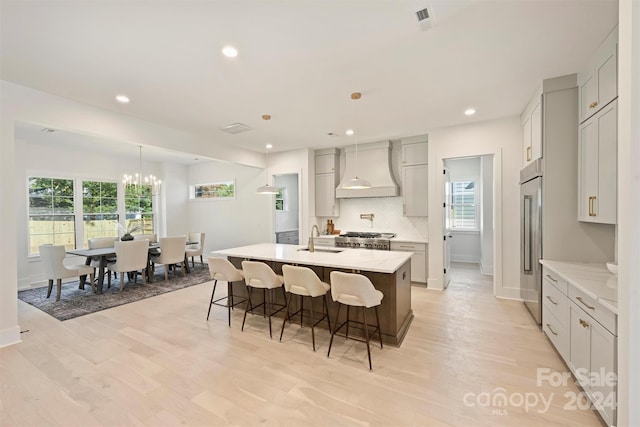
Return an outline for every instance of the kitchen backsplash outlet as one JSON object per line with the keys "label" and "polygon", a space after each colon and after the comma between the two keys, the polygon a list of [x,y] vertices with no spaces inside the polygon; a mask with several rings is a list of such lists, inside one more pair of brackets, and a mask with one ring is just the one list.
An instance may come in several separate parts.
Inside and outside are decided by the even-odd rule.
{"label": "kitchen backsplash outlet", "polygon": [[[343,232],[350,231],[364,231],[373,230],[379,232],[392,232],[403,238],[428,239],[428,217],[403,217],[403,208],[402,197],[381,197],[379,198],[364,198],[342,199],[340,207],[340,218],[334,218],[335,228]],[[361,219],[360,215],[364,212],[373,214],[373,221],[366,219]],[[318,218],[322,231],[326,226],[326,218]]]}

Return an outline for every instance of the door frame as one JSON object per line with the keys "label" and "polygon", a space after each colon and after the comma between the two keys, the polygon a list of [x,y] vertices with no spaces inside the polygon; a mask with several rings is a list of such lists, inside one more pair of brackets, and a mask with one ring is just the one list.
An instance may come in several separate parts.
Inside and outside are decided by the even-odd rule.
{"label": "door frame", "polygon": [[[475,151],[471,150],[463,152],[439,153],[436,157],[435,167],[431,173],[430,180],[434,184],[429,186],[429,191],[436,191],[434,195],[429,198],[435,200],[443,200],[444,194],[444,178],[442,172],[445,160],[464,157],[471,157],[493,155],[493,217],[494,221],[493,234],[493,260],[494,264],[493,291],[494,296],[511,297],[504,292],[503,279],[502,252],[503,254],[502,233],[503,226],[502,215],[503,210],[502,169],[502,148],[491,150]],[[440,272],[428,278],[428,289],[444,290],[443,255],[444,248],[442,239],[437,238],[435,242],[430,238],[429,246],[436,245],[435,249],[430,247],[429,272]],[[429,210],[430,236],[442,236],[444,225],[443,210],[438,203],[437,209]]]}

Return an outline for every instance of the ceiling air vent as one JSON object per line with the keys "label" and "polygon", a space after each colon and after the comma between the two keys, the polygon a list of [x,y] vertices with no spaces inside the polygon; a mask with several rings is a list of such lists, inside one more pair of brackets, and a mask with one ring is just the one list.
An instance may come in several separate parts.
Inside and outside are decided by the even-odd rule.
{"label": "ceiling air vent", "polygon": [[222,128],[220,129],[224,132],[231,134],[236,134],[251,130],[252,128],[244,124],[240,123],[233,123]]}
{"label": "ceiling air vent", "polygon": [[428,10],[429,9],[425,8],[416,12],[416,13],[418,20],[419,21],[423,21],[429,19],[430,15]]}

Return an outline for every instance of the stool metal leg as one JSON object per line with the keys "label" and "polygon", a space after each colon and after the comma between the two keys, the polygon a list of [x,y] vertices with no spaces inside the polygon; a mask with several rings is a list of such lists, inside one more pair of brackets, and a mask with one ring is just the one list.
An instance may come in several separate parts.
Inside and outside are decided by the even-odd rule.
{"label": "stool metal leg", "polygon": [[312,341],[313,349],[314,353],[316,351],[315,344],[315,338],[314,327],[315,319],[314,321],[313,302],[313,297],[310,297],[310,305],[311,323]]}
{"label": "stool metal leg", "polygon": [[271,319],[272,311],[272,298],[273,294],[272,289],[269,289],[267,293],[268,303],[269,306],[268,311],[268,317],[269,329],[270,337],[272,340],[272,324]]}
{"label": "stool metal leg", "polygon": [[228,326],[231,327],[230,316],[231,316],[232,302],[233,301],[232,296],[232,282],[228,281],[227,284],[228,291],[227,292],[227,298],[228,318]]}
{"label": "stool metal leg", "polygon": [[285,295],[286,314],[283,323],[281,331],[280,340],[281,341],[283,336],[284,328],[287,321],[291,322],[290,318],[289,307],[291,299],[293,294],[289,293],[289,296]]}
{"label": "stool metal leg", "polygon": [[247,286],[248,295],[247,300],[247,307],[246,307],[243,319],[242,328],[241,326],[241,331],[243,331],[246,319],[247,313],[249,310],[250,307],[252,312],[253,310],[250,298],[251,298],[252,288],[251,286]]}
{"label": "stool metal leg", "polygon": [[363,305],[362,307],[362,311],[364,320],[364,328],[367,347],[368,358],[370,370],[372,370],[371,357],[369,341],[369,334],[366,316],[366,309]]}
{"label": "stool metal leg", "polygon": [[374,309],[375,309],[376,319],[378,329],[378,333],[380,341],[380,345],[381,349],[383,348],[383,344],[382,342],[380,325],[378,313],[378,306],[375,306]]}
{"label": "stool metal leg", "polygon": [[323,310],[325,314],[327,320],[329,332],[331,333],[332,331],[331,326],[329,313],[328,308],[327,296],[326,293],[323,297]]}
{"label": "stool metal leg", "polygon": [[349,327],[350,311],[350,307],[351,306],[347,305],[347,310],[346,327],[346,336],[344,337],[348,338],[349,332]]}
{"label": "stool metal leg", "polygon": [[[339,320],[339,316],[342,305],[341,303],[338,303],[338,308],[336,316],[336,320],[335,322],[336,328],[334,329],[337,329],[338,322]],[[327,357],[329,357],[331,349],[332,344],[336,330],[334,330],[331,335],[330,342],[328,350]]]}
{"label": "stool metal leg", "polygon": [[208,308],[207,321],[208,321],[210,313],[213,303],[215,292],[217,284],[217,280],[215,280],[214,283],[213,291],[211,297],[209,309]]}
{"label": "stool metal leg", "polygon": [[299,295],[300,305],[300,326],[303,327],[303,322],[304,304],[304,297],[301,295]]}

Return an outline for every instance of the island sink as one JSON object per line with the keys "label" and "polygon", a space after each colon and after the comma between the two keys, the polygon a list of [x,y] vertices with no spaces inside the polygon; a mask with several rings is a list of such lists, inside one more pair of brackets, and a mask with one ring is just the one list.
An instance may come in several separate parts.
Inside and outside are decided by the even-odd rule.
{"label": "island sink", "polygon": [[[343,249],[327,248],[315,248],[313,252],[317,252],[334,253],[338,253],[343,252]],[[311,250],[307,247],[303,248],[298,249],[298,251],[309,251]]]}

